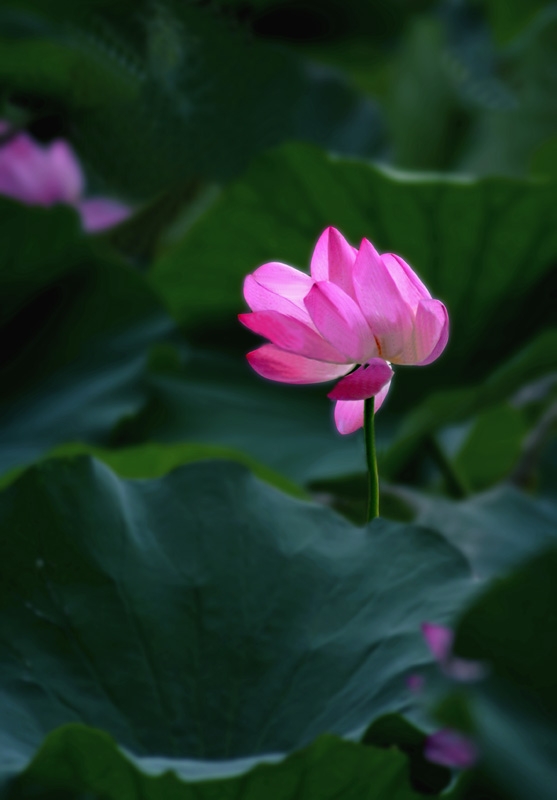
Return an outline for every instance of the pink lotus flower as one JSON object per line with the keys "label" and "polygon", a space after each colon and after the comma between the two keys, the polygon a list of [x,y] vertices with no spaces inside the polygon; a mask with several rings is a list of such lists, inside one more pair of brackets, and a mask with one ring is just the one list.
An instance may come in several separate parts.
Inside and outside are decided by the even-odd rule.
{"label": "pink lotus flower", "polygon": [[448,314],[442,302],[431,298],[429,291],[403,259],[393,254],[379,254],[367,239],[362,240],[359,250],[349,245],[338,230],[329,226],[318,240],[311,260],[310,275],[278,262],[266,263],[245,279],[244,296],[252,312],[238,316],[246,327],[271,341],[246,355],[249,363],[263,377],[280,382],[306,384],[340,379],[328,396],[336,401],[335,422],[340,434],[348,434],[363,426],[364,399],[375,397],[375,411],[381,406],[387,394],[393,374],[392,365],[427,365],[442,353],[448,339]]}
{"label": "pink lotus flower", "polygon": [[[100,231],[117,224],[127,218],[132,211],[120,202],[107,198],[84,198],[84,176],[76,156],[68,142],[58,139],[44,146],[35,141],[22,131],[8,138],[0,147],[0,193],[28,205],[51,206],[60,203],[74,206],[81,217],[83,228],[88,232]],[[9,135],[9,126],[0,120],[0,135]]]}

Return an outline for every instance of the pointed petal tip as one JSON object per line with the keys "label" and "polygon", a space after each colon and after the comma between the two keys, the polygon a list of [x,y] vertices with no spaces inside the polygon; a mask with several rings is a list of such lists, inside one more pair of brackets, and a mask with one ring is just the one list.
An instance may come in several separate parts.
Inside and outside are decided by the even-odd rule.
{"label": "pointed petal tip", "polygon": [[347,435],[353,433],[363,427],[364,419],[364,400],[358,401],[336,401],[334,413],[335,424],[340,435]]}
{"label": "pointed petal tip", "polygon": [[434,658],[439,662],[443,662],[450,657],[454,636],[453,630],[445,626],[429,622],[424,622],[421,626],[421,630],[427,645]]}

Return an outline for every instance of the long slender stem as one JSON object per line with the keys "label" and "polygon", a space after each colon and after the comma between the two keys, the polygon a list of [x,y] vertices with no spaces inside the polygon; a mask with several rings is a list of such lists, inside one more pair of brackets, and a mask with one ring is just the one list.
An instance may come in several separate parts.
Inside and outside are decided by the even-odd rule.
{"label": "long slender stem", "polygon": [[374,397],[364,400],[364,433],[366,452],[366,459],[368,471],[368,500],[366,521],[368,522],[379,516],[379,485],[376,453],[374,419]]}

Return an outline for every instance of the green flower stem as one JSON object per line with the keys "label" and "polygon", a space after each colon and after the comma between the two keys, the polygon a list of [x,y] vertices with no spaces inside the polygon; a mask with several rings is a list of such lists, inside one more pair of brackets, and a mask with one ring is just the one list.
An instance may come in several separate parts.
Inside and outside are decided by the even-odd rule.
{"label": "green flower stem", "polygon": [[364,400],[364,433],[366,452],[366,459],[368,471],[368,499],[366,523],[379,516],[379,484],[376,453],[374,418],[374,397]]}

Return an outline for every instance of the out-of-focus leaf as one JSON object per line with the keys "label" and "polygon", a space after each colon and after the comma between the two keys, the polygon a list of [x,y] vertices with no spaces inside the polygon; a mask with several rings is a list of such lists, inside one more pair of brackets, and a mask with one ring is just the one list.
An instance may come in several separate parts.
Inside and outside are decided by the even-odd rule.
{"label": "out-of-focus leaf", "polygon": [[57,206],[49,209],[25,206],[0,196],[0,235],[2,243],[2,258],[0,262],[0,290],[2,297],[0,308],[0,323],[4,324],[17,312],[28,298],[38,294],[44,287],[89,257],[91,252],[82,234],[76,211],[65,206]]}
{"label": "out-of-focus leaf", "polygon": [[0,206],[6,209],[4,246],[6,256],[0,267],[0,284],[2,288],[2,358],[0,378],[3,389],[0,404],[1,472],[29,462],[57,444],[82,438],[95,442],[106,441],[113,427],[122,416],[132,414],[140,408],[146,397],[142,383],[149,347],[170,333],[172,324],[152,293],[137,276],[112,258],[79,233],[74,213],[66,209],[29,209],[6,202]]}
{"label": "out-of-focus leaf", "polygon": [[550,177],[553,179],[557,178],[557,135],[543,143],[534,153],[531,160],[531,173],[536,176]]}
{"label": "out-of-focus leaf", "polygon": [[39,98],[40,113],[54,115],[69,124],[73,140],[95,176],[125,194],[138,198],[166,189],[175,182],[193,179],[226,180],[242,171],[256,152],[289,139],[309,140],[345,153],[369,156],[382,144],[383,134],[379,109],[370,99],[358,94],[338,72],[307,62],[285,48],[257,41],[249,32],[230,22],[217,8],[170,0],[137,4],[122,15],[107,7],[72,13],[69,19],[43,5],[35,14],[12,3],[0,11],[2,32],[0,55],[0,79],[7,93],[22,93]]}
{"label": "out-of-focus leaf", "polygon": [[457,97],[448,69],[442,30],[438,21],[431,18],[419,18],[408,32],[400,45],[393,72],[392,84],[386,98],[387,115],[390,123],[393,151],[392,158],[395,165],[407,169],[442,169],[454,163],[465,128]]}
{"label": "out-of-focus leaf", "polygon": [[503,479],[508,477],[522,450],[523,441],[529,427],[523,413],[508,404],[496,406],[482,413],[476,418],[461,447],[453,460],[456,468],[463,477],[469,487],[474,491],[483,490]]}
{"label": "out-of-focus leaf", "polygon": [[[5,779],[26,768],[46,734],[67,723],[83,723],[111,734],[144,774],[180,768],[180,759],[222,760],[286,753],[308,744],[323,731],[357,737],[377,716],[394,711],[420,717],[404,680],[409,671],[432,664],[418,627],[425,618],[449,622],[472,588],[464,558],[436,532],[376,519],[368,528],[356,528],[327,509],[285,496],[255,479],[245,468],[227,462],[185,466],[156,481],[124,481],[99,462],[81,458],[47,462],[31,469],[0,495],[0,524],[5,534],[0,543],[0,671],[2,682],[0,725],[0,775]],[[98,765],[112,745],[96,733],[70,729],[49,739],[34,776],[39,781],[75,781],[72,790],[96,789],[105,771]],[[192,764],[200,777],[216,777],[214,765]],[[390,781],[388,768],[369,788],[372,799],[384,780]],[[107,753],[117,772],[130,773],[121,760]],[[74,751],[80,768],[67,770]],[[116,782],[109,796],[121,799]],[[91,743],[84,752],[78,741]]]}
{"label": "out-of-focus leaf", "polygon": [[[45,455],[45,459],[89,454],[106,464],[120,476],[126,478],[143,479],[161,477],[179,466],[193,462],[220,459],[230,460],[245,465],[260,479],[293,496],[307,500],[309,495],[292,481],[258,462],[245,453],[222,446],[186,443],[169,444],[149,443],[128,448],[112,449],[97,447],[81,443],[69,443],[60,445]],[[13,482],[27,467],[21,466],[0,478],[0,487],[3,488]]]}
{"label": "out-of-focus leaf", "polygon": [[533,498],[510,486],[503,486],[459,502],[423,496],[415,496],[416,505],[419,510],[416,521],[441,532],[452,544],[463,552],[471,564],[474,574],[484,580],[507,571],[532,553],[545,547],[557,538],[557,506],[554,502]]}
{"label": "out-of-focus leaf", "polygon": [[447,768],[428,761],[424,756],[425,734],[400,715],[391,714],[383,717],[374,722],[366,732],[362,741],[367,744],[381,747],[398,748],[406,754],[409,760],[409,770],[413,786],[422,791],[426,791],[429,795],[438,793],[449,785],[451,774]]}
{"label": "out-of-focus leaf", "polygon": [[172,373],[153,371],[148,382],[150,401],[139,413],[124,421],[115,434],[114,442],[120,446],[148,441],[202,443],[237,450],[300,483],[321,478],[353,473],[364,469],[364,448],[362,436],[344,437],[337,433],[332,417],[333,406],[322,386],[317,389],[297,386],[285,387],[265,381],[254,374],[240,354],[233,357],[193,350],[189,354],[184,368]]}
{"label": "out-of-focus leaf", "polygon": [[[266,261],[276,260],[306,268],[316,239],[327,225],[335,225],[356,245],[364,235],[373,240],[380,250],[396,252],[409,261],[434,294],[446,302],[453,327],[447,353],[427,369],[397,369],[388,405],[413,404],[439,384],[447,386],[472,378],[484,379],[504,356],[516,351],[518,328],[522,342],[555,317],[551,296],[556,278],[552,268],[557,257],[557,230],[553,224],[555,184],[494,178],[484,179],[408,175],[375,167],[367,163],[331,157],[307,145],[289,145],[263,156],[252,165],[245,178],[226,189],[207,212],[194,223],[181,242],[161,255],[152,272],[152,283],[181,322],[208,324],[208,318],[230,318],[242,308],[241,287],[244,276]],[[536,307],[536,314],[524,315],[524,307]]]}
{"label": "out-of-focus leaf", "polygon": [[499,367],[481,384],[470,388],[446,390],[434,393],[420,404],[413,412],[408,415],[386,451],[381,455],[381,464],[384,476],[395,477],[422,446],[426,438],[445,426],[471,419],[478,413],[485,413],[508,399],[526,385],[555,371],[557,364],[557,330],[549,329],[536,336],[532,341]]}
{"label": "out-of-focus leaf", "polygon": [[546,0],[484,0],[491,28],[500,43],[505,43],[524,30],[540,11],[552,4]]}
{"label": "out-of-focus leaf", "polygon": [[[549,139],[557,136],[557,5],[553,4],[526,31],[496,57],[499,62],[499,70],[505,77],[505,81],[515,98],[514,107],[488,109],[478,117],[470,136],[467,151],[459,164],[462,169],[477,174],[493,174],[524,175],[528,173],[531,161],[536,151]],[[527,4],[535,10],[537,3]]]}
{"label": "out-of-focus leaf", "polygon": [[441,707],[440,712],[450,724],[464,726],[476,737],[481,753],[483,767],[508,795],[516,800],[553,800],[557,783],[557,684],[555,680],[555,630],[557,626],[557,551],[554,547],[540,554],[509,576],[493,584],[466,612],[458,627],[454,650],[458,655],[483,661],[489,668],[489,677],[476,685],[461,686],[454,696]]}
{"label": "out-of-focus leaf", "polygon": [[137,758],[117,747],[111,737],[99,731],[79,725],[68,725],[50,734],[22,778],[4,793],[0,793],[1,800],[18,800],[20,792],[32,791],[36,800],[53,799],[49,792],[76,791],[92,792],[106,800],[227,800],[249,800],[254,797],[269,800],[297,800],[302,785],[305,797],[324,800],[424,800],[424,796],[413,791],[408,781],[406,757],[395,750],[383,750],[345,741],[330,735],[323,735],[307,748],[285,757],[273,756],[224,762],[195,761],[175,758]]}

